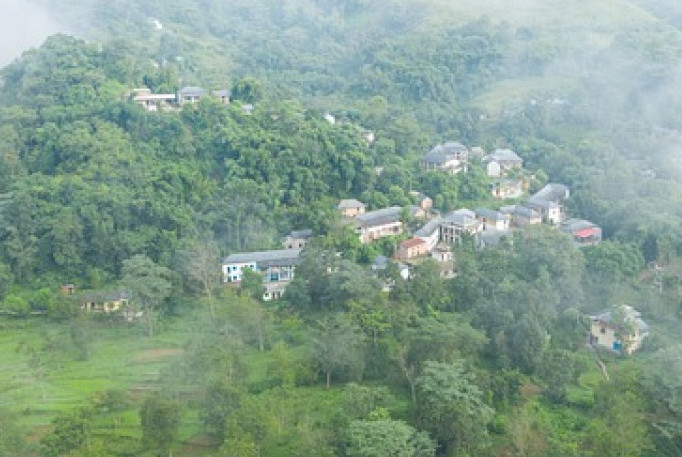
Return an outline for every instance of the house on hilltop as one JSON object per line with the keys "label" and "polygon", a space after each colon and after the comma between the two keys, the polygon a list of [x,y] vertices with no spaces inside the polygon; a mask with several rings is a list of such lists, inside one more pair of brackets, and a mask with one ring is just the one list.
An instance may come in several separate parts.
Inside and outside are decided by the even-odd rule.
{"label": "house on hilltop", "polygon": [[267,251],[249,252],[233,254],[222,260],[222,268],[223,283],[239,286],[242,280],[245,269],[249,269],[262,275],[265,289],[263,300],[268,301],[280,298],[289,283],[294,277],[295,268],[300,260],[300,249],[287,249]]}
{"label": "house on hilltop", "polygon": [[463,144],[456,142],[448,142],[438,145],[421,158],[421,165],[423,169],[427,171],[434,170],[439,170],[454,174],[464,171],[466,171],[467,167],[469,151]]}
{"label": "house on hilltop", "polygon": [[590,317],[591,321],[590,332],[590,343],[593,345],[603,347],[620,354],[625,354],[629,355],[641,348],[643,340],[649,335],[649,326],[640,318],[641,314],[630,306],[626,305],[621,305],[612,310],[606,310],[596,315]]}
{"label": "house on hilltop", "polygon": [[482,162],[485,164],[487,176],[491,177],[500,177],[506,174],[510,170],[516,168],[522,168],[523,164],[523,161],[513,150],[504,148],[506,149],[497,149],[493,152],[483,157]]}
{"label": "house on hilltop", "polygon": [[177,91],[177,102],[180,106],[186,103],[195,103],[199,101],[205,95],[205,91],[203,88],[192,86],[186,86]]}

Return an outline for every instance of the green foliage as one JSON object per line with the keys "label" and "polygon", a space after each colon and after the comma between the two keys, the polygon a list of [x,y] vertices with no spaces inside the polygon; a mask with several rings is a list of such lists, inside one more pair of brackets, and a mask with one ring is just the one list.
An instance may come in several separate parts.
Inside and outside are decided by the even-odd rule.
{"label": "green foliage", "polygon": [[417,380],[417,419],[419,426],[428,432],[448,454],[453,454],[458,452],[471,453],[485,447],[487,439],[487,426],[493,416],[493,409],[483,401],[483,393],[477,385],[471,372],[467,370],[464,361],[458,360],[451,364],[429,361],[425,362],[422,373]]}
{"label": "green foliage", "polygon": [[435,457],[435,445],[425,432],[420,432],[404,422],[387,419],[382,420],[356,421],[351,423],[348,432],[348,442],[345,455],[349,457],[381,457],[385,456],[408,457]]}
{"label": "green foliage", "polygon": [[55,418],[52,422],[53,430],[41,440],[42,450],[43,455],[47,457],[57,457],[74,450],[76,450],[84,446],[89,442],[92,432],[92,411],[84,408],[75,411],[63,414]]}
{"label": "green foliage", "polygon": [[180,406],[177,402],[159,395],[154,395],[145,399],[140,410],[140,420],[142,431],[142,440],[143,446],[147,449],[156,451],[158,456],[162,457],[166,455],[170,457],[172,447],[177,436],[180,417]]}

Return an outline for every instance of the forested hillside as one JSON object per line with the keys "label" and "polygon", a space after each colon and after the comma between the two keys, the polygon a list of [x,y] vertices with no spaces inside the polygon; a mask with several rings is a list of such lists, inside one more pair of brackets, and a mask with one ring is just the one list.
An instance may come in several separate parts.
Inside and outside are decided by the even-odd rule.
{"label": "forested hillside", "polygon": [[[682,452],[681,357],[679,338],[682,268],[681,104],[678,79],[682,57],[680,9],[663,1],[526,1],[511,9],[504,1],[343,1],[36,0],[68,34],[56,35],[0,70],[0,399],[0,456],[404,456],[677,456]],[[514,149],[525,163],[518,174],[533,192],[549,181],[568,185],[567,212],[600,225],[605,241],[578,249],[570,237],[548,224],[520,230],[498,244],[481,249],[470,238],[452,246],[451,276],[432,260],[415,263],[407,281],[396,262],[377,273],[369,267],[378,255],[392,256],[406,234],[364,244],[336,208],[340,199],[359,199],[371,209],[399,206],[410,232],[419,227],[409,209],[426,193],[439,211],[518,203],[517,199],[497,201],[478,157],[459,175],[424,170],[419,161],[434,145],[454,140],[471,147]],[[220,259],[228,254],[281,248],[281,237],[297,229],[311,229],[313,236],[281,301],[264,302],[261,279],[247,273],[239,290],[221,284]],[[625,304],[634,306],[651,326],[644,349],[627,358],[588,346],[589,315]],[[185,85],[232,91],[230,105],[209,97],[170,110],[149,111],[131,100],[134,88],[174,94]],[[130,291],[138,313],[123,318],[83,313],[83,301]],[[59,292],[69,283],[78,291],[74,297]]]}

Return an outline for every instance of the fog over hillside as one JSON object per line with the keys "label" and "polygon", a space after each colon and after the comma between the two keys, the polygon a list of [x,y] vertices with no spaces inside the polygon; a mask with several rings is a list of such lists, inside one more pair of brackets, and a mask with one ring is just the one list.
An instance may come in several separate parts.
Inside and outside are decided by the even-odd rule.
{"label": "fog over hillside", "polygon": [[46,37],[61,30],[59,26],[50,18],[46,11],[29,0],[0,0],[0,6],[2,10],[0,17],[0,66],[4,66],[21,55],[21,53],[32,47],[40,45]]}

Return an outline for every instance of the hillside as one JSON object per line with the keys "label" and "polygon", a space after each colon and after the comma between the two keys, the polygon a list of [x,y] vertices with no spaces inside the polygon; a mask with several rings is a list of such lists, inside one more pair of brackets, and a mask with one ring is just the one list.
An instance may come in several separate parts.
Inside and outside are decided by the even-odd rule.
{"label": "hillside", "polygon": [[[681,93],[678,79],[682,53],[680,8],[661,0],[550,1],[488,2],[431,0],[261,0],[228,2],[199,0],[35,0],[61,33],[0,70],[0,401],[0,456],[81,457],[181,456],[488,457],[674,457],[682,447],[679,332],[682,243]],[[410,253],[425,240],[409,239],[432,224],[439,250]],[[456,149],[459,158],[443,168],[421,159],[441,149]],[[490,214],[506,231],[496,241],[482,238]],[[281,254],[283,236],[303,236],[305,249]],[[547,205],[560,219],[577,218],[589,228],[570,229],[550,217]],[[182,102],[179,89],[197,85],[202,99]],[[168,101],[142,107],[139,87]],[[547,188],[567,190],[541,203],[530,199]],[[647,331],[643,347],[628,357],[619,354]],[[340,200],[362,209],[364,216],[341,214]],[[219,89],[231,92],[231,104],[211,91]],[[372,218],[391,228],[372,233]],[[268,286],[287,286],[279,301]],[[623,310],[641,312],[642,326]],[[608,331],[618,341],[598,346]]]}

